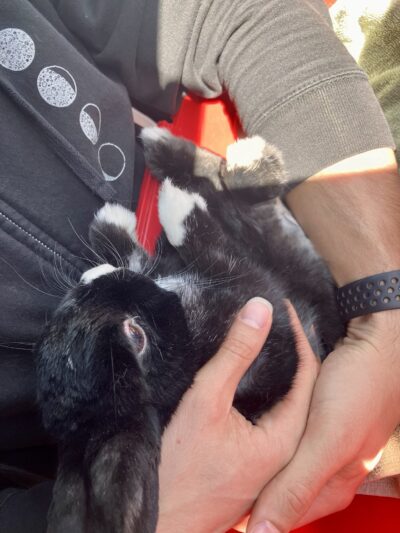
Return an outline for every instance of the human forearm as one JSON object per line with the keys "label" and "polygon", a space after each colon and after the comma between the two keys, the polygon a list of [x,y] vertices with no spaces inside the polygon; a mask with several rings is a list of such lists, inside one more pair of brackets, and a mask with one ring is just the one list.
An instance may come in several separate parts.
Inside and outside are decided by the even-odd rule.
{"label": "human forearm", "polygon": [[[359,485],[378,461],[384,447],[400,418],[400,393],[398,385],[400,374],[399,342],[400,338],[400,310],[393,310],[352,319],[348,324],[346,337],[325,360],[315,387],[306,429],[294,458],[262,492],[254,509],[247,531],[251,533],[272,532],[267,527],[267,521],[274,526],[273,531],[284,532],[346,507],[351,501]],[[311,178],[288,194],[288,204],[320,253],[328,263],[337,284],[341,286],[357,279],[381,272],[400,268],[400,252],[396,243],[400,225],[400,184],[392,150],[375,150],[344,161]]]}
{"label": "human forearm", "polygon": [[307,180],[289,193],[287,199],[288,205],[322,257],[326,260],[334,278],[339,286],[373,274],[400,268],[400,247],[395,244],[400,230],[400,181],[393,151],[389,148],[375,150],[355,156],[326,169]]}

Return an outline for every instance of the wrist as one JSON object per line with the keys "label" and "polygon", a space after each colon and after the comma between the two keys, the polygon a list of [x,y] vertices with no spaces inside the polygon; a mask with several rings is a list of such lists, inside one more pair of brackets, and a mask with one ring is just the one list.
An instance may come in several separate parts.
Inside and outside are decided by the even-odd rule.
{"label": "wrist", "polygon": [[[348,326],[348,334],[355,338],[370,339],[379,339],[379,344],[389,345],[399,351],[399,360],[400,358],[400,309],[394,309],[375,313],[371,313],[367,315],[354,318],[349,321]],[[394,345],[395,339],[398,344]]]}
{"label": "wrist", "polygon": [[339,313],[343,321],[346,322],[352,318],[370,314],[392,310],[396,310],[400,308],[400,270],[393,270],[388,272],[382,272],[356,280],[350,283],[336,289],[336,299]]}
{"label": "wrist", "polygon": [[400,375],[400,309],[398,310],[391,310],[375,313],[352,319],[348,324],[347,333],[343,343],[344,348],[351,348],[340,354],[349,353],[351,358],[356,358],[358,364],[369,377],[366,381],[366,393],[387,396],[388,402],[391,406],[394,424],[400,423],[400,389],[399,385]]}

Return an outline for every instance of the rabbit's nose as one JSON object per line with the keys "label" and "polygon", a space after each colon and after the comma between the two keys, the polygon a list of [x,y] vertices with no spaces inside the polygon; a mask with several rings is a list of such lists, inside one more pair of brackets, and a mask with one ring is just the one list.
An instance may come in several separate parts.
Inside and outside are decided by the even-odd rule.
{"label": "rabbit's nose", "polygon": [[95,279],[99,277],[110,273],[118,269],[115,268],[115,267],[109,264],[103,264],[101,265],[100,265],[90,269],[83,273],[81,277],[80,281],[85,284],[88,284]]}

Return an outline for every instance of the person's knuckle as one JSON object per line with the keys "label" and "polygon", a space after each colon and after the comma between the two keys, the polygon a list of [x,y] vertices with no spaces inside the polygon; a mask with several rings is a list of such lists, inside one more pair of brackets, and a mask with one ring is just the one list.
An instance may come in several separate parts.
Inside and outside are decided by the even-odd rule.
{"label": "person's knuckle", "polygon": [[229,353],[231,355],[237,358],[245,360],[249,360],[253,354],[255,345],[254,341],[244,334],[237,333],[230,338],[227,344],[226,349]]}
{"label": "person's knuckle", "polygon": [[365,467],[360,460],[355,460],[350,462],[338,473],[338,477],[344,487],[354,487],[358,486],[366,475]]}
{"label": "person's knuckle", "polygon": [[299,517],[303,515],[309,507],[312,502],[314,498],[314,494],[311,488],[306,484],[301,482],[297,482],[297,483],[293,485],[288,487],[286,493],[286,501],[289,512],[297,517]]}

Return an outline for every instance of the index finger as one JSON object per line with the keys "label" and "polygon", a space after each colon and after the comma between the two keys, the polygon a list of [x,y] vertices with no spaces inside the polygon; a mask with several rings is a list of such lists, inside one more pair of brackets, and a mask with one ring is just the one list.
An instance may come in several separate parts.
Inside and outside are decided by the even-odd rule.
{"label": "index finger", "polygon": [[298,364],[292,387],[287,396],[281,401],[270,411],[261,417],[257,424],[268,432],[272,431],[276,434],[285,434],[289,429],[292,442],[297,433],[297,443],[304,431],[306,424],[313,391],[320,367],[320,363],[312,349],[301,324],[296,311],[291,302],[286,301],[289,318],[295,340],[296,349],[298,356]]}

